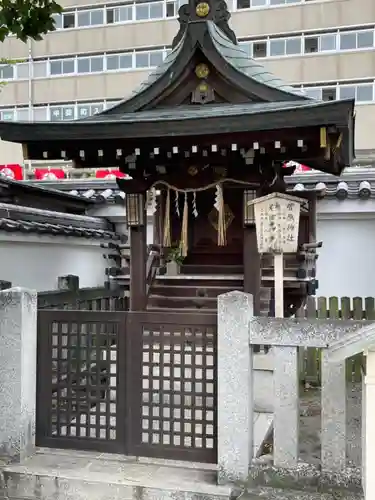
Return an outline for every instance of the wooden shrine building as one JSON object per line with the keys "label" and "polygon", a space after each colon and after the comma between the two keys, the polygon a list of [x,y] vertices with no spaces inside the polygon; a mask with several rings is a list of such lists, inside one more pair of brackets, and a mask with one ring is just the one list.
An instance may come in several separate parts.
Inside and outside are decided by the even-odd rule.
{"label": "wooden shrine building", "polygon": [[[206,306],[216,295],[234,287],[255,294],[255,313],[262,313],[261,288],[270,284],[272,273],[266,257],[257,254],[253,213],[246,203],[257,196],[275,191],[287,191],[283,176],[292,174],[294,168],[282,168],[285,162],[293,160],[321,171],[337,175],[352,162],[354,149],[354,100],[324,102],[308,98],[266,70],[259,62],[248,57],[238,44],[235,34],[228,24],[230,16],[225,2],[220,0],[191,0],[179,10],[179,30],[173,41],[171,53],[130,98],[95,116],[70,122],[52,123],[0,122],[0,135],[3,140],[22,143],[26,159],[70,159],[79,167],[118,167],[133,180],[118,179],[119,186],[126,194],[127,221],[131,234],[131,309],[140,311],[150,307],[161,309],[170,306],[176,309]],[[156,188],[161,191],[155,213],[156,241],[165,257],[170,247],[178,248],[182,282],[163,281],[157,268],[161,262],[147,257],[145,202],[147,192]],[[295,309],[308,291],[307,281],[296,256],[290,256],[289,261],[296,271],[285,275],[286,306]],[[300,226],[299,244],[315,240],[315,192],[307,197]],[[197,283],[201,283],[187,293],[188,283]]]}

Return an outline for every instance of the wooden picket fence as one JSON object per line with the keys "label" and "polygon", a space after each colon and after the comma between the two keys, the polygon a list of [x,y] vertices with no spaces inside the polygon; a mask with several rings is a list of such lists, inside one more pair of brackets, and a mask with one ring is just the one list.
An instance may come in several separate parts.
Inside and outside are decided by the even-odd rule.
{"label": "wooden picket fence", "polygon": [[[308,297],[307,302],[305,307],[298,310],[296,316],[300,318],[340,319],[369,320],[375,320],[375,297],[369,297],[364,298],[360,297],[348,298],[350,297]],[[320,385],[321,377],[321,368],[320,349],[309,348],[300,350],[300,379],[303,384]],[[360,382],[362,378],[363,355],[358,355],[347,360],[346,372],[348,380],[355,382]]]}

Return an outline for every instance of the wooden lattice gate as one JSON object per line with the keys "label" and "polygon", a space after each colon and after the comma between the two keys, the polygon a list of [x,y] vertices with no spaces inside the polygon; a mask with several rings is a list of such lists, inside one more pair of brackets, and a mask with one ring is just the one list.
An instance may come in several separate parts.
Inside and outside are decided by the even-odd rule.
{"label": "wooden lattice gate", "polygon": [[136,439],[131,446],[133,454],[184,460],[216,463],[216,396],[216,344],[217,322],[216,315],[201,313],[170,313],[140,312],[128,314],[128,327],[132,334],[132,345],[131,352],[136,354],[135,365],[137,372],[133,378],[141,383],[135,390],[131,405],[133,410],[132,425]]}
{"label": "wooden lattice gate", "polygon": [[40,310],[38,316],[37,446],[93,450],[155,457],[216,463],[216,379],[216,315],[200,313],[113,312],[55,310]]}

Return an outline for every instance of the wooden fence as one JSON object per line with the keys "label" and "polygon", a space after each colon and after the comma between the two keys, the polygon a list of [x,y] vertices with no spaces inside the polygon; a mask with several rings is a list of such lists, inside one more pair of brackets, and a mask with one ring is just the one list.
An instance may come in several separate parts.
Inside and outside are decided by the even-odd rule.
{"label": "wooden fence", "polygon": [[[348,297],[308,297],[306,306],[297,311],[296,317],[305,318],[333,319],[375,320],[375,297],[369,297],[364,298],[360,297],[349,298]],[[321,364],[320,349],[300,349],[300,381],[306,384],[320,385],[321,377]],[[363,355],[358,355],[347,360],[346,372],[349,381],[360,382],[362,378]]]}
{"label": "wooden fence", "polygon": [[100,311],[121,311],[128,310],[128,297],[125,291],[118,288],[113,290],[103,287],[96,287],[92,288],[83,288],[76,290],[57,290],[42,292],[38,292],[38,309],[70,309]]}

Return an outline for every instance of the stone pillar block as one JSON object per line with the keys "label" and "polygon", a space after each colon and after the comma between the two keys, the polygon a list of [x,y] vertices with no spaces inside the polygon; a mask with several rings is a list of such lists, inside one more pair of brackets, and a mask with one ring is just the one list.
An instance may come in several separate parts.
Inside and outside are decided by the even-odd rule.
{"label": "stone pillar block", "polygon": [[0,292],[0,457],[6,460],[20,461],[33,452],[35,432],[36,373],[37,341],[37,292],[17,287]]}
{"label": "stone pillar block", "polygon": [[274,465],[283,468],[292,468],[297,466],[298,462],[299,412],[299,393],[298,364],[297,347],[278,346],[273,348],[274,362]]}
{"label": "stone pillar block", "polygon": [[253,443],[253,412],[252,357],[249,342],[249,322],[253,315],[253,299],[252,295],[237,291],[234,291],[218,296],[218,342],[217,351],[218,373],[218,464],[219,468],[218,479],[219,485],[229,481],[243,480],[247,478],[252,457]]}
{"label": "stone pillar block", "polygon": [[322,375],[321,398],[322,409],[321,413],[322,417],[321,424],[321,454],[322,470],[336,472],[345,470],[346,466],[346,445],[347,433],[346,428],[347,424],[346,420],[346,376],[345,361],[334,363],[330,363],[327,352],[324,348],[322,351],[321,371]]}

